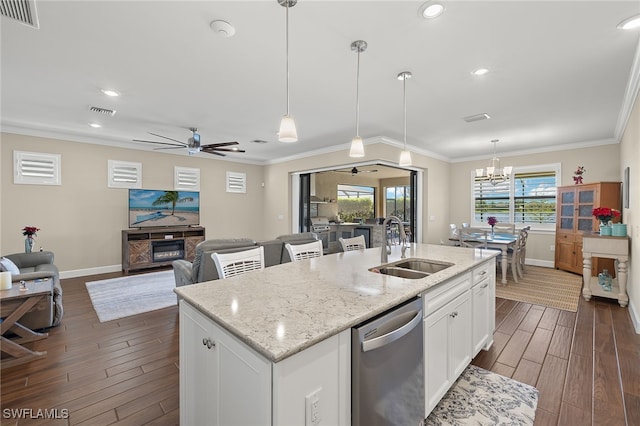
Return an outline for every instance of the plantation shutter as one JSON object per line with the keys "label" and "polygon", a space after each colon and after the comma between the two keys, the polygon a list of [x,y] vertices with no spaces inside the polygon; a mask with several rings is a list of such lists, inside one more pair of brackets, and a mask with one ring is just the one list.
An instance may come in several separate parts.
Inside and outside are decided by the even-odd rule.
{"label": "plantation shutter", "polygon": [[488,181],[475,177],[473,189],[475,205],[475,221],[481,223],[486,223],[488,216],[495,216],[499,222],[511,222],[510,217],[510,187],[509,180],[493,185]]}
{"label": "plantation shutter", "polygon": [[61,185],[61,156],[57,154],[36,153],[32,152],[14,151],[14,184],[54,185]]}
{"label": "plantation shutter", "polygon": [[555,172],[547,171],[543,172],[515,173],[514,181],[514,223],[519,224],[554,224],[556,216],[556,177]]}

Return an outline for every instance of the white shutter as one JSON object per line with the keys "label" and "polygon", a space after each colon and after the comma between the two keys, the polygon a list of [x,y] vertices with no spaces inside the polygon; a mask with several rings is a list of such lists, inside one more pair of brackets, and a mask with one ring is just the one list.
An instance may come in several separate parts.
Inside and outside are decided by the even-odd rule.
{"label": "white shutter", "polygon": [[226,177],[226,191],[233,193],[246,193],[246,173],[232,172],[227,172]]}
{"label": "white shutter", "polygon": [[57,154],[36,153],[32,152],[14,151],[14,184],[52,185],[61,185],[61,156]]}
{"label": "white shutter", "polygon": [[174,169],[174,189],[177,190],[200,191],[200,168],[188,168],[175,166]]}
{"label": "white shutter", "polygon": [[132,188],[137,189],[142,188],[142,163],[127,162],[115,160],[108,160],[108,188]]}

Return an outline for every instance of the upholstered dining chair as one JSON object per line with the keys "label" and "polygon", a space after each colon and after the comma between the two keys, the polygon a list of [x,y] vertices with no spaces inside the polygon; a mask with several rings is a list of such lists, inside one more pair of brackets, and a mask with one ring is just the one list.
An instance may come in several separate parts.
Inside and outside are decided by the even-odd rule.
{"label": "upholstered dining chair", "polygon": [[212,253],[211,256],[216,266],[220,279],[228,278],[245,273],[250,271],[264,269],[265,265],[264,258],[264,248],[260,246],[247,250],[230,253]]}
{"label": "upholstered dining chair", "polygon": [[495,224],[493,228],[495,233],[504,233],[515,234],[515,223],[514,223],[499,222]]}
{"label": "upholstered dining chair", "polygon": [[298,261],[317,257],[321,257],[323,254],[322,242],[319,240],[317,240],[312,242],[303,244],[293,245],[289,243],[285,243],[285,247],[289,254],[292,261],[294,262]]}
{"label": "upholstered dining chair", "polygon": [[359,235],[359,236],[351,238],[339,238],[339,241],[344,252],[357,250],[361,250],[366,249],[366,243],[365,239],[363,235]]}

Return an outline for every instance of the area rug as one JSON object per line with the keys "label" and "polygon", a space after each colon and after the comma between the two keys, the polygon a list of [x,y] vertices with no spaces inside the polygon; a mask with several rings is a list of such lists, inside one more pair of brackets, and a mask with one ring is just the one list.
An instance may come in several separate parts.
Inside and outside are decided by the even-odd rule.
{"label": "area rug", "polygon": [[172,306],[177,305],[177,297],[173,290],[175,286],[175,280],[173,270],[122,277],[99,281],[87,282],[86,286],[93,305],[100,322],[108,321]]}
{"label": "area rug", "polygon": [[535,304],[573,312],[577,312],[578,304],[582,286],[582,276],[550,268],[531,266],[527,266],[523,277],[516,284],[509,269],[506,287],[500,283],[500,273],[497,274],[496,289],[496,297],[511,300]]}
{"label": "area rug", "polygon": [[456,382],[434,409],[426,420],[424,425],[520,425],[533,425],[539,392],[536,388],[478,367],[469,365]]}

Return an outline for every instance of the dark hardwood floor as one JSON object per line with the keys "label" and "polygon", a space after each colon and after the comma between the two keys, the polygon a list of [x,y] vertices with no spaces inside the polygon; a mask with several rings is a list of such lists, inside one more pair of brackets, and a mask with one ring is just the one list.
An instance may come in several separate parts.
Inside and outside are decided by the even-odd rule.
{"label": "dark hardwood floor", "polygon": [[[49,330],[49,339],[30,344],[35,349],[49,351],[45,359],[1,370],[1,425],[175,425],[179,424],[178,309],[174,307],[100,324],[93,309],[84,282],[120,276],[114,273],[63,280],[65,314],[61,325]],[[480,353],[472,363],[537,387],[540,393],[535,425],[640,425],[640,335],[635,334],[627,309],[604,299],[588,302],[581,299],[578,314],[530,304],[497,299],[495,343],[489,351]],[[18,414],[34,418],[17,419]]]}

